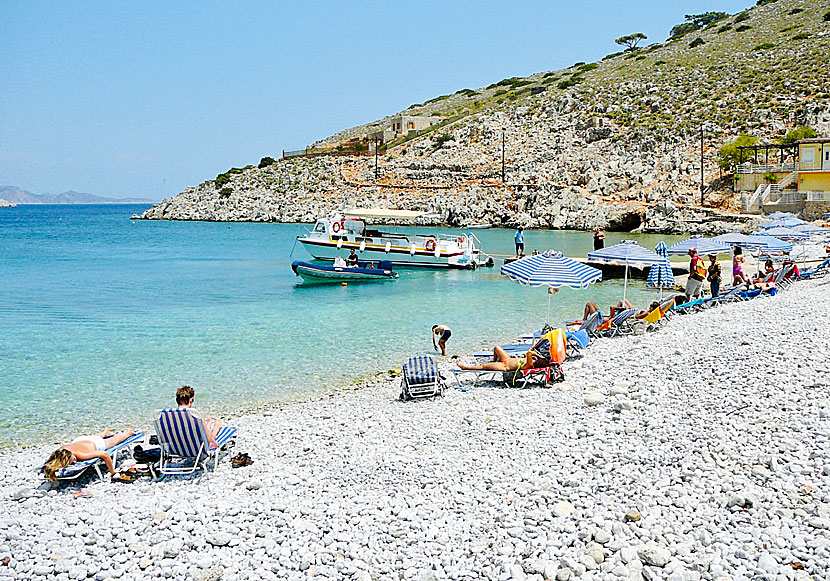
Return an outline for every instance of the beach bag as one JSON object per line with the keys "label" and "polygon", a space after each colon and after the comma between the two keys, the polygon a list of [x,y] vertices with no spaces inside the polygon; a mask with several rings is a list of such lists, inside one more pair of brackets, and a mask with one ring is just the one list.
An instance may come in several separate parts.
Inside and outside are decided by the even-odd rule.
{"label": "beach bag", "polygon": [[133,449],[133,457],[136,462],[140,464],[153,464],[160,461],[161,452],[161,448],[154,448],[144,449],[139,445]]}

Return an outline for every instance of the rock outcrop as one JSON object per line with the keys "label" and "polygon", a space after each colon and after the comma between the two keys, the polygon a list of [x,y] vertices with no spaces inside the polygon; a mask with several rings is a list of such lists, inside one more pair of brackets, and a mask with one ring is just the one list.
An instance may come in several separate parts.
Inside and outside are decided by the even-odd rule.
{"label": "rock outcrop", "polygon": [[[251,166],[195,186],[145,212],[142,217],[152,219],[309,222],[339,206],[376,206],[429,211],[453,226],[484,222],[505,226],[585,229],[597,225],[614,230],[716,233],[728,229],[752,229],[755,218],[737,215],[739,197],[728,188],[715,158],[718,147],[747,130],[768,141],[781,136],[787,128],[805,124],[830,134],[830,74],[824,58],[830,51],[830,23],[824,21],[821,7],[804,0],[782,0],[752,8],[676,40],[609,57],[591,65],[579,63],[568,69],[505,80],[475,91],[465,90],[410,107],[405,114],[443,115],[454,121],[429,133],[391,147],[376,160],[372,157],[328,156],[282,160],[261,168]],[[383,124],[378,122],[339,133],[323,142],[361,135]],[[701,172],[705,186],[701,205]]]}

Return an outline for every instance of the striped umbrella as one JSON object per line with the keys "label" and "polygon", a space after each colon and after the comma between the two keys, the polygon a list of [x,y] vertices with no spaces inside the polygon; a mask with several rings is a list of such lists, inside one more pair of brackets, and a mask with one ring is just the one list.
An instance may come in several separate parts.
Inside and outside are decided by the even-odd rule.
{"label": "striped umbrella", "polygon": [[646,283],[647,287],[660,289],[660,300],[662,300],[662,288],[674,288],[675,281],[671,265],[667,253],[668,249],[664,242],[660,241],[655,248],[655,252],[661,257],[661,261],[652,265],[650,269]]}
{"label": "striped umbrella", "polygon": [[791,217],[795,217],[795,215],[791,213],[787,212],[779,212],[781,211],[773,213],[767,216],[768,219],[773,220],[774,220]]}
{"label": "striped umbrella", "polygon": [[800,219],[793,216],[790,216],[774,220],[769,221],[761,225],[760,228],[765,230],[777,227],[791,227],[807,223],[805,220]]}
{"label": "striped umbrella", "polygon": [[597,250],[588,254],[588,260],[594,262],[613,265],[625,266],[624,285],[624,292],[623,301],[625,301],[627,292],[627,283],[629,266],[632,266],[644,268],[660,262],[660,256],[648,249],[641,246],[634,241],[628,240],[622,242],[610,247]]}
{"label": "striped umbrella", "polygon": [[806,224],[801,224],[793,227],[792,230],[805,233],[812,235],[817,234],[821,235],[822,234],[830,235],[830,229],[817,226],[808,223]]}
{"label": "striped umbrella", "polygon": [[673,255],[678,254],[687,254],[690,248],[696,248],[700,256],[712,254],[726,254],[731,252],[731,245],[712,238],[706,238],[701,235],[697,235],[672,245],[668,247],[668,254]]}
{"label": "striped umbrella", "polygon": [[547,323],[550,319],[550,303],[551,289],[557,289],[562,287],[575,288],[586,288],[602,279],[602,272],[574,259],[566,257],[560,252],[553,250],[549,250],[541,254],[528,256],[501,266],[501,274],[521,284],[534,287],[545,286],[549,287]]}
{"label": "striped umbrella", "polygon": [[773,236],[782,240],[805,240],[809,238],[809,234],[804,232],[800,232],[793,229],[781,226],[779,226],[753,233],[757,236]]}
{"label": "striped umbrella", "polygon": [[714,239],[723,242],[732,246],[738,246],[752,248],[761,248],[774,251],[792,251],[792,245],[787,243],[772,236],[751,236],[736,232],[732,232],[714,237]]}

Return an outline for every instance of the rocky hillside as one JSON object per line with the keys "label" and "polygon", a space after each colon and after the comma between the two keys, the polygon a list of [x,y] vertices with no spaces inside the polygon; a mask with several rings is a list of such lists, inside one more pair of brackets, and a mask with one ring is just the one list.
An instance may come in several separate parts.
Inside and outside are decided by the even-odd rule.
{"label": "rocky hillside", "polygon": [[[531,227],[588,228],[598,224],[611,229],[630,230],[716,232],[748,220],[733,213],[738,200],[715,162],[716,149],[745,131],[766,141],[781,137],[788,128],[807,124],[823,135],[830,135],[830,27],[828,3],[805,0],[760,1],[759,5],[660,44],[608,56],[596,63],[578,63],[567,69],[502,80],[482,89],[466,89],[410,107],[403,114],[440,115],[452,121],[435,131],[396,145],[380,155],[377,180],[373,157],[326,156],[285,160],[236,169],[187,190],[144,213],[143,217],[156,219],[308,222],[343,203],[425,210],[442,215],[448,224],[461,225],[482,221]],[[336,142],[385,126],[385,120],[345,131],[321,141]],[[700,204],[700,132],[704,139],[704,204]],[[506,175],[501,179],[502,135],[505,143]]]}

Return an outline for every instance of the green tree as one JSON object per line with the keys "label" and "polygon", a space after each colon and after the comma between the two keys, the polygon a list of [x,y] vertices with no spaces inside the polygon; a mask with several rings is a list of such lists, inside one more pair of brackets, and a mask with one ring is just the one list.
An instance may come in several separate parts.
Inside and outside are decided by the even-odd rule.
{"label": "green tree", "polygon": [[700,29],[713,23],[727,18],[728,14],[724,12],[710,12],[712,11],[699,14],[685,15],[686,22],[677,25],[672,28],[670,32],[670,38],[676,38]]}
{"label": "green tree", "polygon": [[804,139],[808,139],[817,137],[817,133],[809,126],[801,126],[789,131],[780,141],[783,144],[792,144]]}
{"label": "green tree", "polygon": [[740,155],[738,147],[743,146],[750,146],[755,144],[757,140],[753,137],[746,134],[742,134],[733,141],[724,145],[718,150],[717,161],[721,168],[728,172],[732,172],[739,163]]}
{"label": "green tree", "polygon": [[646,35],[640,32],[631,34],[615,39],[615,43],[622,46],[626,46],[628,50],[634,50],[637,46],[640,41],[647,39]]}

